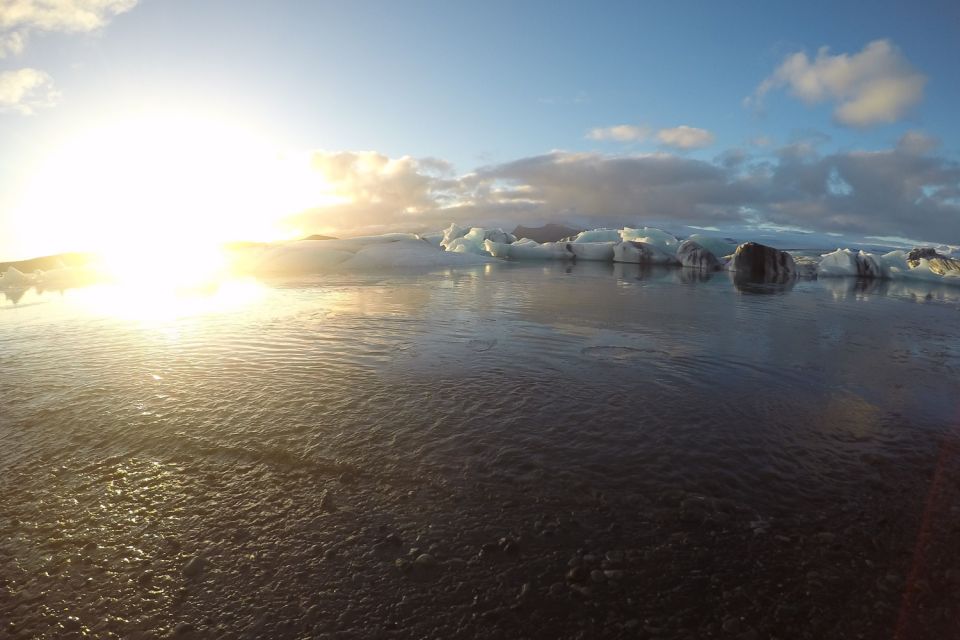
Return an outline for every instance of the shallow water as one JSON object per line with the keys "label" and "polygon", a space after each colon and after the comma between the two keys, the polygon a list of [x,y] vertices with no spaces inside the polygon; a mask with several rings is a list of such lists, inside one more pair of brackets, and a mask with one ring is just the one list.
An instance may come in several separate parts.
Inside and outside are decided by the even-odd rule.
{"label": "shallow water", "polygon": [[[934,491],[936,473],[954,479],[953,437],[960,426],[960,288],[826,279],[783,287],[732,282],[725,273],[706,278],[680,269],[642,270],[636,265],[501,265],[447,272],[382,274],[251,283],[168,296],[107,286],[23,296],[0,305],[0,583],[9,597],[0,612],[12,635],[112,634],[303,635],[469,635],[706,637],[723,634],[733,616],[738,633],[804,637],[855,637],[865,629],[946,624],[918,611],[907,588],[928,565],[946,601],[960,576],[932,566],[936,547],[915,556],[925,512],[954,509],[927,528],[953,521],[956,504]],[[589,586],[585,595],[565,572],[610,550],[624,550],[627,575]],[[536,599],[526,606],[547,617],[553,599],[573,599],[576,624],[545,627],[527,612],[510,613],[525,582]],[[523,560],[485,573],[476,548],[505,535],[517,543]],[[401,561],[412,547],[440,558],[441,576],[413,576]],[[199,586],[182,575],[182,566],[196,555],[215,567]],[[825,574],[827,602],[811,594],[809,573]],[[385,532],[394,532],[404,543],[382,558]],[[792,622],[780,615],[782,600],[802,606]],[[827,533],[846,541],[811,549]],[[937,545],[956,542],[956,530],[946,530]],[[746,605],[729,592],[750,592]]]}

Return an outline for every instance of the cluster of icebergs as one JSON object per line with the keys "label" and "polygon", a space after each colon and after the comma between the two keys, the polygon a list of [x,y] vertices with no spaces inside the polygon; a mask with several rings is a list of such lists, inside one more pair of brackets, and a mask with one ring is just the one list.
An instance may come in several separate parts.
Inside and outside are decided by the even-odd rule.
{"label": "cluster of icebergs", "polygon": [[[553,260],[612,262],[683,267],[703,271],[730,271],[737,277],[766,282],[782,282],[801,277],[807,278],[851,276],[860,278],[887,279],[908,278],[960,284],[960,258],[940,254],[934,249],[916,248],[909,251],[897,250],[881,255],[843,249],[815,256],[796,255],[754,242],[737,243],[729,239],[696,234],[682,240],[662,230],[650,227],[590,230],[557,241],[540,243],[497,229],[451,225],[447,229],[424,235],[400,233],[342,239],[306,240],[269,244],[252,244],[231,251],[231,270],[240,274],[291,276],[332,272],[387,271],[395,269],[468,266],[498,261]],[[64,288],[86,283],[96,274],[88,267],[61,267],[25,273],[10,265],[0,277],[0,290],[17,290],[33,286],[44,289]]]}
{"label": "cluster of icebergs", "polygon": [[796,255],[753,242],[739,244],[728,239],[699,234],[681,240],[662,230],[650,227],[590,230],[560,241],[540,243],[527,239],[516,239],[500,229],[464,228],[453,224],[440,235],[439,245],[449,251],[517,260],[582,260],[686,267],[706,271],[726,270],[758,280],[777,281],[800,277],[838,277],[847,276],[882,279],[909,278],[960,283],[960,259],[942,255],[931,249],[898,250],[879,255],[839,248],[818,258]]}

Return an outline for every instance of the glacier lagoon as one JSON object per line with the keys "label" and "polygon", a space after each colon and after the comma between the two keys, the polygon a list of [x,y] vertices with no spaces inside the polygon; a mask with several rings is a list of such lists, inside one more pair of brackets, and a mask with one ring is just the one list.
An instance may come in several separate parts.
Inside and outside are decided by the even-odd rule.
{"label": "glacier lagoon", "polygon": [[10,636],[157,637],[171,632],[187,637],[779,637],[949,637],[958,618],[957,507],[960,502],[960,288],[915,281],[825,279],[776,285],[735,281],[727,274],[625,264],[553,262],[245,281],[171,300],[106,285],[10,297],[0,304],[0,616]]}

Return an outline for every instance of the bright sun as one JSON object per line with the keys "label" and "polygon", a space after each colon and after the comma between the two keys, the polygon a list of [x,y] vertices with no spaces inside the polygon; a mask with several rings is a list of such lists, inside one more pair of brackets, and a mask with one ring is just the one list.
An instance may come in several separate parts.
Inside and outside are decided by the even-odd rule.
{"label": "bright sun", "polygon": [[190,280],[196,276],[209,277],[225,267],[220,245],[230,240],[275,240],[293,236],[297,230],[282,227],[283,217],[323,202],[330,188],[302,157],[283,155],[253,129],[212,119],[162,114],[135,116],[84,131],[55,151],[37,172],[22,201],[17,215],[34,237],[44,238],[46,246],[96,251],[114,276],[153,280]]}

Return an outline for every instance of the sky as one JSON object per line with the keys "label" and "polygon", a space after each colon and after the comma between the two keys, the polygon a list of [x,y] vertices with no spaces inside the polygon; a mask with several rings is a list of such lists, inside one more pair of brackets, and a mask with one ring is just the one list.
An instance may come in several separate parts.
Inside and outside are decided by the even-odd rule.
{"label": "sky", "polygon": [[178,0],[0,0],[0,260],[143,241],[165,244],[193,241],[268,240],[312,233],[348,235],[440,229],[452,222],[510,227],[556,222],[585,227],[651,224],[682,234],[700,228],[741,233],[763,229],[815,232],[851,242],[890,237],[960,245],[960,69],[960,4],[950,2],[844,2],[457,2]]}

